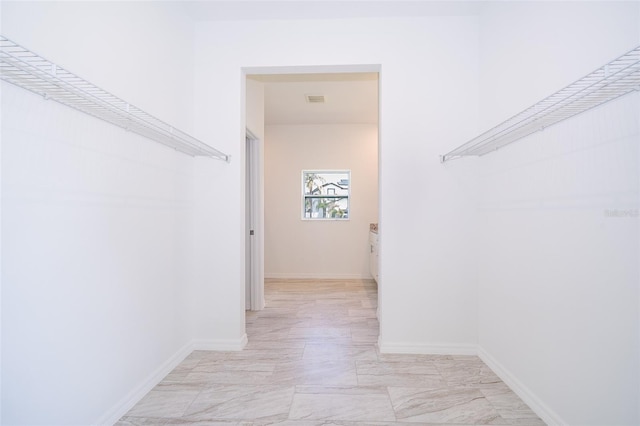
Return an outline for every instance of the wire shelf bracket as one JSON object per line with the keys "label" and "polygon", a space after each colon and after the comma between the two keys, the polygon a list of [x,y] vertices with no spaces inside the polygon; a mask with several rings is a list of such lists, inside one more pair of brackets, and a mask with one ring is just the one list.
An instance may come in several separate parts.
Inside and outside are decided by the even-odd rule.
{"label": "wire shelf bracket", "polygon": [[193,156],[206,156],[230,162],[230,156],[197,139],[85,80],[12,41],[0,34],[0,78],[8,82],[42,96],[46,99],[55,101],[160,143],[177,151]]}
{"label": "wire shelf bracket", "polygon": [[632,50],[608,63],[589,74],[535,104],[446,154],[439,157],[442,163],[450,160],[467,156],[481,156],[501,148],[524,137],[557,123],[634,91],[640,91],[640,45]]}

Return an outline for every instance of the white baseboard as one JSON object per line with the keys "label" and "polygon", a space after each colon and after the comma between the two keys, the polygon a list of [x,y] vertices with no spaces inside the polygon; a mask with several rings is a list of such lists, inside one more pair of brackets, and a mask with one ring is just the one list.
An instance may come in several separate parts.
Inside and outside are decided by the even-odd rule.
{"label": "white baseboard", "polygon": [[227,339],[195,340],[189,343],[180,349],[116,404],[95,423],[95,425],[113,425],[123,416],[163,379],[169,373],[176,367],[190,354],[195,350],[230,351],[238,351],[243,349],[246,345],[248,341],[246,333],[239,339]]}
{"label": "white baseboard", "polygon": [[326,279],[340,279],[349,280],[353,279],[374,280],[370,275],[352,274],[344,274],[322,273],[271,273],[265,272],[264,279],[320,279],[318,280]]}
{"label": "white baseboard", "polygon": [[444,343],[437,343],[425,344],[410,342],[386,342],[382,340],[379,340],[378,345],[381,353],[414,354],[458,355],[477,355],[477,346],[472,344]]}
{"label": "white baseboard", "polygon": [[170,372],[177,366],[191,353],[193,349],[191,344],[187,344],[179,350],[123,398],[111,409],[100,418],[95,424],[100,425],[113,425],[123,416],[152,389]]}
{"label": "white baseboard", "polygon": [[533,392],[521,382],[484,349],[476,345],[456,344],[439,343],[433,344],[420,344],[405,342],[386,342],[379,340],[378,345],[381,353],[418,354],[461,355],[476,355],[522,399],[548,426],[563,425],[568,424],[558,414],[549,407]]}
{"label": "white baseboard", "polygon": [[483,362],[497,375],[549,426],[560,425],[564,425],[568,424],[554,411],[544,403],[541,399],[510,372],[499,362],[485,350],[481,347],[478,347],[478,355]]}

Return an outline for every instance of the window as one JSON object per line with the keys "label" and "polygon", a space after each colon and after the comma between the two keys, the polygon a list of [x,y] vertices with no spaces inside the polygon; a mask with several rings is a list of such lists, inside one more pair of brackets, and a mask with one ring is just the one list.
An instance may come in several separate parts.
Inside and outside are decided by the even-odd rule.
{"label": "window", "polygon": [[350,171],[328,171],[306,170],[302,172],[302,219],[319,220],[347,220],[349,216],[350,176]]}

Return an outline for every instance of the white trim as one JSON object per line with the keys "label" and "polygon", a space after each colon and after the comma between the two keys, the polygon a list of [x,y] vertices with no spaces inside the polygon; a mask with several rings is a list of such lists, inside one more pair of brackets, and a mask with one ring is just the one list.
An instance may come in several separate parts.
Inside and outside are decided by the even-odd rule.
{"label": "white trim", "polygon": [[478,346],[478,357],[506,384],[549,426],[560,425],[564,425],[568,424],[553,410],[546,404],[531,390],[519,380],[499,362],[483,348]]}
{"label": "white trim", "polygon": [[382,68],[381,64],[352,64],[350,65],[319,65],[297,66],[281,66],[245,67],[241,68],[245,75],[250,74],[279,75],[277,74],[330,74],[353,73],[380,73]]}
{"label": "white trim", "polygon": [[378,345],[381,353],[418,354],[461,355],[476,355],[510,388],[549,426],[569,424],[546,404],[532,391],[519,380],[491,355],[481,347],[476,345],[449,343],[444,343],[426,344],[403,342],[385,342],[379,339]]}
{"label": "white trim", "polygon": [[265,272],[265,279],[316,279],[321,280],[342,279],[347,280],[351,279],[366,280],[374,280],[370,275],[354,274],[346,274],[324,273],[271,273]]}
{"label": "white trim", "polygon": [[239,339],[213,340],[195,340],[187,344],[180,349],[124,397],[94,423],[96,425],[114,425],[150,391],[159,383],[190,354],[195,350],[239,351],[243,349],[246,345],[248,341],[246,333]]}
{"label": "white trim", "polygon": [[245,310],[249,309],[253,311],[258,311],[263,309],[265,305],[264,296],[264,193],[263,185],[264,183],[264,174],[263,170],[264,156],[262,141],[248,128],[246,128],[246,138],[250,139],[246,154],[251,156],[250,164],[252,168],[250,175],[252,179],[251,186],[253,190],[251,197],[252,208],[251,209],[251,216],[252,227],[254,230],[253,243],[250,248],[253,261],[251,272],[252,276],[250,294],[250,305],[248,308],[245,302]]}
{"label": "white trim", "polygon": [[[350,221],[352,216],[351,205],[352,182],[351,177],[351,169],[305,169],[301,171],[301,221]],[[326,217],[320,218],[306,217],[306,186],[305,175],[309,173],[318,174],[339,174],[346,173],[348,176],[349,184],[347,198],[347,206],[348,216],[345,218],[338,218]]]}
{"label": "white trim", "polygon": [[170,372],[182,362],[193,350],[192,344],[187,344],[179,350],[131,391],[100,418],[95,424],[100,425],[113,425],[123,416],[163,379]]}
{"label": "white trim", "polygon": [[433,343],[427,344],[411,342],[385,342],[380,338],[378,342],[379,349],[381,353],[414,354],[426,354],[449,355],[477,355],[477,346],[472,344],[446,343]]}

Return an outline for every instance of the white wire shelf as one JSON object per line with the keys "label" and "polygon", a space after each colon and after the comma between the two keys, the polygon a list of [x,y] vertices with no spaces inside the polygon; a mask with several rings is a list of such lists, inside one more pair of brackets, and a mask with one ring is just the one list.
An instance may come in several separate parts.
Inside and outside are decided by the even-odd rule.
{"label": "white wire shelf", "polygon": [[216,158],[229,162],[231,157],[136,107],[21,46],[5,37],[0,35],[0,78],[6,81],[42,96],[60,103],[146,137],[183,153],[193,156],[204,156]]}
{"label": "white wire shelf", "polygon": [[466,156],[481,156],[503,147],[519,139],[602,104],[634,91],[640,90],[640,45],[634,49],[603,66],[505,121],[446,154],[440,157],[442,162]]}

